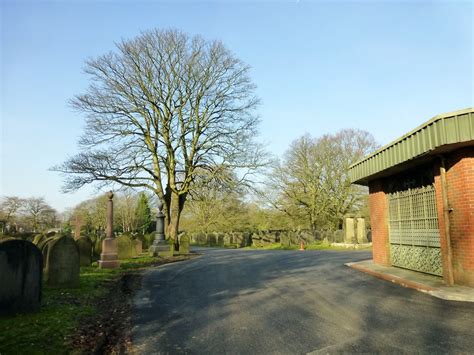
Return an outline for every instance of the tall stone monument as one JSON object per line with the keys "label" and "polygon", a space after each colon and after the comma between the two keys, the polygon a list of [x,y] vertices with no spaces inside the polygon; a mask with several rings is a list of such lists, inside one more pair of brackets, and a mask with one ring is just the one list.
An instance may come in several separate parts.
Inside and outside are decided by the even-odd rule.
{"label": "tall stone monument", "polygon": [[114,237],[113,232],[113,194],[111,190],[107,194],[108,199],[107,212],[107,230],[106,237],[102,243],[102,252],[100,256],[100,260],[98,262],[100,268],[119,268],[118,254],[117,243]]}
{"label": "tall stone monument", "polygon": [[367,232],[366,227],[365,218],[360,217],[358,218],[357,219],[357,242],[360,244],[368,243],[367,236]]}
{"label": "tall stone monument", "polygon": [[155,237],[153,243],[149,249],[149,254],[152,256],[166,256],[170,255],[170,245],[166,242],[165,238],[164,229],[164,219],[165,217],[162,211],[163,205],[160,200],[158,203],[158,212],[156,218],[156,228]]}

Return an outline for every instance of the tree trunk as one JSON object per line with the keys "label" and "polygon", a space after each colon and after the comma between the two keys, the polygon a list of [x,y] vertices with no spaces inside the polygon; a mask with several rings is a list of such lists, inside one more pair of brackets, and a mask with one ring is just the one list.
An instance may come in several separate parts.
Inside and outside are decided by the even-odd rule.
{"label": "tree trunk", "polygon": [[180,217],[186,200],[186,194],[178,195],[172,192],[169,210],[169,217],[168,221],[167,226],[168,237],[172,240],[174,245],[175,251],[179,251],[179,242],[178,238]]}

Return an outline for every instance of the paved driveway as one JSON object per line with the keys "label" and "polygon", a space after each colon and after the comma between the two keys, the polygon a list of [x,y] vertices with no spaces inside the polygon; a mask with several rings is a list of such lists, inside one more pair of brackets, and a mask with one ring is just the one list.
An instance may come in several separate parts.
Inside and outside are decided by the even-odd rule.
{"label": "paved driveway", "polygon": [[204,255],[188,262],[171,264],[148,271],[143,278],[143,287],[134,299],[133,340],[136,351],[140,353],[257,354],[279,353],[283,354],[380,352],[385,353],[474,353],[474,304],[441,300],[422,293],[383,281],[344,266],[345,262],[369,259],[371,253],[362,251],[265,251],[204,249]]}

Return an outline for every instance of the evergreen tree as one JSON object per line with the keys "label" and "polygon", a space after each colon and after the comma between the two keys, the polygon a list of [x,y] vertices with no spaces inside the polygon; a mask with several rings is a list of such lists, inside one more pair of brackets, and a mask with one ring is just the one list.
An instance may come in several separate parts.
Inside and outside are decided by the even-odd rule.
{"label": "evergreen tree", "polygon": [[135,211],[137,224],[137,229],[143,234],[149,231],[151,224],[152,220],[151,211],[149,206],[149,202],[148,197],[144,192],[140,193],[139,198],[137,203],[137,207]]}

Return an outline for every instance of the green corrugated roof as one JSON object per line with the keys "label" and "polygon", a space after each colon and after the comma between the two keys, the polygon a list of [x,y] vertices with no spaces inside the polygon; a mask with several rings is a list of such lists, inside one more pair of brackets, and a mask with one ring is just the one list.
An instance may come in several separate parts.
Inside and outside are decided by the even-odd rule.
{"label": "green corrugated roof", "polygon": [[351,166],[349,171],[352,183],[367,185],[368,181],[379,176],[384,172],[389,175],[389,171],[399,165],[427,155],[436,153],[450,146],[455,147],[463,144],[474,145],[474,108],[469,108],[463,110],[442,114],[435,117],[396,140]]}

